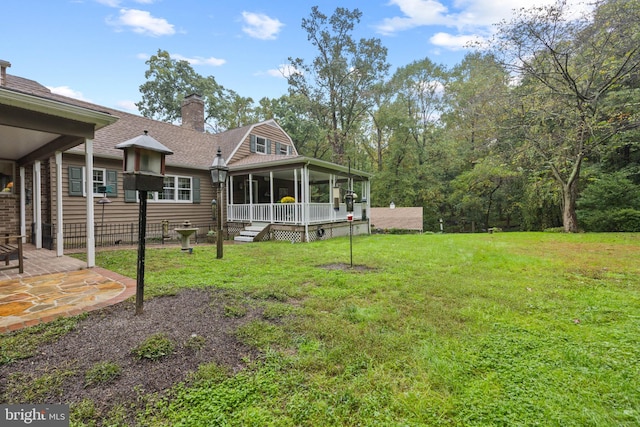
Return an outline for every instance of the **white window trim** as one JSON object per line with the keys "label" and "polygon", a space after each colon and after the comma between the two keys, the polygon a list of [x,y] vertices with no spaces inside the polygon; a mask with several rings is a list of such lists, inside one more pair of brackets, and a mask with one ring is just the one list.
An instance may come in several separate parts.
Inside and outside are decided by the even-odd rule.
{"label": "white window trim", "polygon": [[[148,202],[157,203],[184,203],[186,204],[193,203],[193,177],[188,176],[170,175],[165,175],[165,178],[174,178],[174,195],[173,199],[158,199],[158,192],[152,192],[148,193],[153,196],[148,199]],[[178,182],[179,178],[188,179],[190,184],[189,187],[189,200],[178,200],[178,192],[180,189],[178,186]]]}
{"label": "white window trim", "polygon": [[[256,153],[266,155],[267,153],[267,138],[256,136]],[[262,141],[262,145],[261,146],[260,141]],[[263,151],[260,151],[261,147]]]}
{"label": "white window trim", "polygon": [[[86,188],[86,166],[82,166],[82,185],[83,197],[87,197]],[[103,175],[103,180],[100,185],[106,186],[106,182],[107,170],[106,168],[98,168],[94,167],[93,170],[98,170],[102,171]],[[105,195],[102,193],[95,193],[94,192],[93,197],[99,197],[101,198]],[[98,182],[94,180],[94,186]]]}

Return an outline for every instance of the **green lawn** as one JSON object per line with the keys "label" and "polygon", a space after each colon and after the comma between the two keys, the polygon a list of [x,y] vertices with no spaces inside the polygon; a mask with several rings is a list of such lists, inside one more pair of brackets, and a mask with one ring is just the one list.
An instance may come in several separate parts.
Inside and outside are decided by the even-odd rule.
{"label": "green lawn", "polygon": [[[371,270],[324,270],[321,265],[349,262],[349,238],[305,244],[275,242],[225,246],[224,259],[215,260],[215,247],[198,247],[190,257],[164,249],[146,249],[145,297],[174,293],[184,287],[218,287],[265,299],[275,322],[264,319],[250,322],[237,332],[243,340],[262,349],[264,357],[235,375],[221,375],[219,370],[205,366],[189,385],[176,385],[169,398],[140,417],[147,425],[188,426],[228,425],[239,426],[428,426],[432,425],[579,426],[640,426],[640,234],[497,233],[454,235],[377,235],[353,238],[353,264],[369,266]],[[136,251],[99,252],[98,265],[135,278]]]}

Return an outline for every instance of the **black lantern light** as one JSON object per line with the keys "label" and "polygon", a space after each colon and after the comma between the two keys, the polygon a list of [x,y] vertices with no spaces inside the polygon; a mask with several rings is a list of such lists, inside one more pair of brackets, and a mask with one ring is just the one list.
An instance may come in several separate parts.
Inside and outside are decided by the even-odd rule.
{"label": "black lantern light", "polygon": [[223,195],[222,191],[225,186],[229,168],[228,168],[224,159],[222,156],[220,147],[218,148],[216,157],[214,159],[212,164],[209,168],[213,185],[215,188],[217,185],[217,200],[212,201],[212,209],[216,206],[216,223],[217,231],[216,235],[217,247],[217,258],[220,259],[223,257],[222,222],[222,215]]}

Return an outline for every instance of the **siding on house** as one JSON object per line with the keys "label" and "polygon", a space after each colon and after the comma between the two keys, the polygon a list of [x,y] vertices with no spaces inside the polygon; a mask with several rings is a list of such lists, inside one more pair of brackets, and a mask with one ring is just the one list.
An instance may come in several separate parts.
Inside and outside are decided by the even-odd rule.
{"label": "siding on house", "polygon": [[[172,222],[182,222],[187,220],[195,224],[205,224],[212,223],[211,206],[211,200],[215,198],[209,170],[190,169],[167,166],[166,175],[190,177],[199,180],[199,202],[147,201],[147,222],[156,223],[166,220]],[[122,162],[114,159],[108,159],[94,158],[94,168],[117,171],[117,189],[115,194],[106,194],[112,202],[105,205],[105,223],[121,223],[138,222],[139,210],[139,203],[126,201],[125,192],[123,188]],[[86,223],[86,197],[82,195],[71,195],[70,188],[70,168],[82,168],[84,164],[84,157],[66,153],[63,156],[62,179],[63,217],[64,223]],[[98,225],[102,219],[102,206],[96,203],[102,195],[89,195],[95,199],[94,212],[94,220]],[[56,210],[54,205],[51,211],[52,222],[57,223]],[[56,185],[53,177],[51,187],[55,198]],[[52,169],[52,177],[56,169]]]}
{"label": "siding on house", "polygon": [[281,128],[269,122],[265,122],[254,126],[247,126],[245,132],[246,136],[242,141],[236,151],[230,159],[228,159],[228,164],[232,165],[234,163],[239,162],[245,158],[254,154],[251,147],[251,135],[253,135],[267,139],[270,143],[270,147],[267,152],[274,155],[279,155],[277,148],[280,146],[291,146],[290,154],[298,155],[296,150],[288,136]]}

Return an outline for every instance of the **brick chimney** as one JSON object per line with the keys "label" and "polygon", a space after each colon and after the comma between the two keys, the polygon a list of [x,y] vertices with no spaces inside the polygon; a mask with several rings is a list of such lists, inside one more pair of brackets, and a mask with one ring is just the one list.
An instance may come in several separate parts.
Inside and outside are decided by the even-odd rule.
{"label": "brick chimney", "polygon": [[190,94],[184,98],[181,108],[182,126],[200,132],[204,132],[204,102],[199,94]]}
{"label": "brick chimney", "polygon": [[2,86],[6,86],[6,69],[12,65],[7,61],[1,60],[0,60],[0,87]]}

